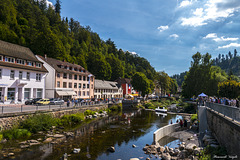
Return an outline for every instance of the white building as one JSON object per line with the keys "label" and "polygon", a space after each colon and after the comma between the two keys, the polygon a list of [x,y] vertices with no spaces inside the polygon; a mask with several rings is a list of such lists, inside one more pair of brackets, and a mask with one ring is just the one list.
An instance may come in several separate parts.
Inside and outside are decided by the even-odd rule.
{"label": "white building", "polygon": [[100,80],[95,79],[94,90],[94,98],[105,98],[103,99],[110,98],[123,98],[123,90],[121,85],[116,82]]}
{"label": "white building", "polygon": [[45,88],[45,77],[48,71],[43,67],[43,63],[38,60],[34,55],[29,48],[24,47],[6,42],[0,40],[0,101],[6,104],[13,103],[24,103],[25,100],[31,98],[45,98],[44,92]]}

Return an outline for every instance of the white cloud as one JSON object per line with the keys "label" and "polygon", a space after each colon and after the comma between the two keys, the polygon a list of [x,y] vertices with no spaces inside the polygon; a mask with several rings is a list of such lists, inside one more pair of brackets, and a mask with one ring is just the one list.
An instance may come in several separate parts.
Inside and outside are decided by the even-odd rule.
{"label": "white cloud", "polygon": [[185,7],[191,5],[192,3],[192,1],[185,0],[181,2],[179,7],[182,8],[180,7]]}
{"label": "white cloud", "polygon": [[[46,0],[47,6],[51,5],[52,6],[54,7],[53,3],[48,0]],[[41,1],[43,0],[38,0]]]}
{"label": "white cloud", "polygon": [[233,47],[240,47],[240,44],[238,43],[230,43],[230,44],[223,46],[219,46],[218,49],[223,49]]}
{"label": "white cloud", "polygon": [[230,37],[224,38],[224,36],[222,36],[219,38],[216,33],[211,33],[209,34],[202,39],[212,39],[217,42],[226,41],[236,41],[240,38],[228,38]]}
{"label": "white cloud", "polygon": [[175,39],[179,38],[179,35],[175,34],[171,34],[173,35],[168,36]]}
{"label": "white cloud", "polygon": [[166,30],[170,28],[166,25],[167,26],[159,26],[157,29],[161,32],[165,31]]}
{"label": "white cloud", "polygon": [[204,8],[197,8],[191,13],[193,14],[191,17],[187,18],[181,18],[182,23],[181,24],[181,25],[186,26],[193,26],[195,27],[204,25],[208,24],[209,21],[213,21],[217,22],[223,19],[225,19],[234,15],[234,13],[240,9],[240,5],[235,5],[231,4],[234,2],[227,0],[207,0],[207,1],[202,7]]}

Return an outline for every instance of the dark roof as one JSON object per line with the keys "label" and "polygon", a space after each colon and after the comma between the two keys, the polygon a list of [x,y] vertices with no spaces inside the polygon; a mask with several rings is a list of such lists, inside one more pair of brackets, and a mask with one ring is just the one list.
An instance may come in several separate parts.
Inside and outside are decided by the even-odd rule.
{"label": "dark roof", "polygon": [[11,67],[12,68],[23,69],[35,71],[42,72],[48,72],[44,66],[42,66],[42,68],[35,67],[24,65],[13,63],[6,62],[0,61],[0,66]]}
{"label": "dark roof", "polygon": [[22,46],[10,43],[0,40],[0,54],[3,55],[12,57],[16,58],[20,58],[20,59],[32,61],[41,63],[43,63],[39,61],[35,56],[30,49]]}
{"label": "dark roof", "polygon": [[118,89],[119,88],[117,84],[117,82],[108,81],[100,80],[95,79],[94,88],[97,89]]}
{"label": "dark roof", "polygon": [[131,84],[131,79],[127,78],[119,78],[116,80],[114,80],[120,84],[127,84],[125,83],[130,84]]}
{"label": "dark roof", "polygon": [[[73,64],[68,62],[64,62],[53,58],[48,58],[50,57],[45,58],[39,55],[36,55],[39,57],[54,68],[57,72],[62,73],[80,74],[90,75],[91,73],[89,72],[81,66],[76,64]],[[73,68],[77,68],[83,70],[85,70],[85,72],[81,72],[67,69],[63,68],[60,68],[58,67],[59,65],[68,66]]]}

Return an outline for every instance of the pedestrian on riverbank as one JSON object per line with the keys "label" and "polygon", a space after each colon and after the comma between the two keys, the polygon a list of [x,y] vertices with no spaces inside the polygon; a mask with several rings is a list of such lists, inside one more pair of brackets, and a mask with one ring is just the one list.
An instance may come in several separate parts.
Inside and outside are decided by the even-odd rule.
{"label": "pedestrian on riverbank", "polygon": [[74,99],[72,99],[72,108],[74,105]]}
{"label": "pedestrian on riverbank", "polygon": [[70,100],[68,98],[67,102],[67,106],[68,108],[70,104]]}
{"label": "pedestrian on riverbank", "polygon": [[183,126],[183,121],[184,120],[180,119],[180,123],[181,129]]}
{"label": "pedestrian on riverbank", "polygon": [[172,119],[170,123],[171,124],[173,124]]}
{"label": "pedestrian on riverbank", "polygon": [[184,123],[184,127],[187,128],[187,120],[185,118]]}

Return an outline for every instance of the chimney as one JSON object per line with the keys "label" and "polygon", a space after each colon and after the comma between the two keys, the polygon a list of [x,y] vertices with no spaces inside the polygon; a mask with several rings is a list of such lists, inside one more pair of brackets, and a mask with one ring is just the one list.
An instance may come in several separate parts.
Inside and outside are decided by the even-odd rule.
{"label": "chimney", "polygon": [[45,59],[47,59],[47,55],[45,53]]}

